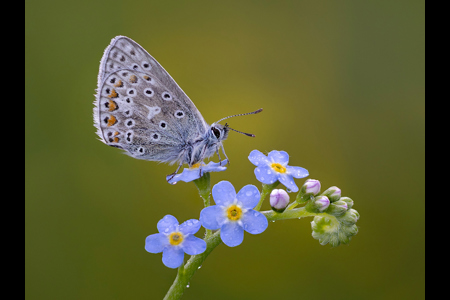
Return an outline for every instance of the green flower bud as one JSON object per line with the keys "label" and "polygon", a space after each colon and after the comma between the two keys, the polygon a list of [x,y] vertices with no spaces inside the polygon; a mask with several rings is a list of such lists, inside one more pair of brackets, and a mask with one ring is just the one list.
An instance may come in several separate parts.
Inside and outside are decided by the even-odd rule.
{"label": "green flower bud", "polygon": [[313,238],[317,239],[321,245],[329,244],[334,247],[338,246],[341,244],[348,244],[350,241],[352,236],[358,232],[358,229],[356,225],[347,226],[343,223],[339,221],[339,218],[333,221],[333,217],[316,216],[311,223],[312,229],[312,234]]}
{"label": "green flower bud", "polygon": [[346,202],[349,209],[352,208],[352,207],[354,203],[354,201],[348,197],[342,197],[338,200]]}
{"label": "green flower bud", "polygon": [[349,209],[343,215],[339,217],[339,221],[346,225],[347,226],[351,226],[355,224],[358,220],[360,216],[358,212],[357,211],[353,209]]}
{"label": "green flower bud", "polygon": [[335,216],[339,216],[345,213],[348,209],[347,203],[344,201],[339,200],[331,204],[325,212],[331,215]]}
{"label": "green flower bud", "polygon": [[325,196],[327,196],[331,202],[333,202],[338,201],[341,197],[341,190],[337,187],[334,186],[329,188],[320,195]]}

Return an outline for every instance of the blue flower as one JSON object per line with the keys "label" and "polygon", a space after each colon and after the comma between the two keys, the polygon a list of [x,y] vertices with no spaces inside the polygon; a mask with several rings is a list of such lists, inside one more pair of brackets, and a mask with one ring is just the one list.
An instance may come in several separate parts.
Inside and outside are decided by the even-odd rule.
{"label": "blue flower", "polygon": [[198,163],[189,168],[185,168],[181,173],[169,178],[173,175],[168,175],[166,178],[167,181],[172,184],[176,184],[179,181],[189,182],[202,177],[204,173],[211,172],[218,172],[226,170],[226,165],[228,162],[227,158],[219,163],[215,163],[211,161],[205,165],[204,162]]}
{"label": "blue flower", "polygon": [[254,171],[257,179],[264,184],[274,184],[277,180],[293,192],[297,192],[298,188],[293,179],[293,178],[303,178],[309,175],[308,171],[305,168],[288,166],[289,156],[285,151],[272,151],[266,156],[258,150],[253,150],[248,157],[250,161],[257,167]]}
{"label": "blue flower", "polygon": [[199,221],[194,219],[189,220],[179,225],[177,219],[171,215],[167,215],[158,222],[157,226],[159,233],[147,236],[145,243],[145,250],[151,253],[158,253],[163,252],[162,260],[165,265],[170,268],[178,268],[184,262],[184,253],[191,255],[196,255],[202,253],[206,250],[206,242],[203,240],[194,236],[195,233],[200,229],[201,225]]}
{"label": "blue flower", "polygon": [[258,204],[260,198],[260,194],[257,188],[253,185],[246,185],[237,194],[232,184],[227,181],[221,181],[214,186],[212,190],[212,195],[216,205],[210,206],[203,209],[200,214],[200,221],[203,227],[212,230],[221,229],[220,234],[221,240],[228,246],[233,247],[241,244],[244,236],[244,230],[252,234],[261,234],[268,226],[268,222],[266,217],[261,213],[252,209]]}

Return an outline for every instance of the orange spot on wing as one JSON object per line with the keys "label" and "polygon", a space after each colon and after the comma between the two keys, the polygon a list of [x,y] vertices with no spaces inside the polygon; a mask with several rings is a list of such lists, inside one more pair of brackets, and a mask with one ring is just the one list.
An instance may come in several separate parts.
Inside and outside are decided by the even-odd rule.
{"label": "orange spot on wing", "polygon": [[118,87],[123,87],[123,82],[120,80],[113,86]]}
{"label": "orange spot on wing", "polygon": [[118,141],[119,143],[119,138],[117,137],[116,136],[113,140],[113,142],[117,143]]}
{"label": "orange spot on wing", "polygon": [[107,125],[109,127],[113,125],[117,122],[117,119],[112,115],[111,115],[108,120]]}
{"label": "orange spot on wing", "polygon": [[118,94],[117,93],[113,88],[110,95],[107,96],[110,98],[114,98],[118,97]]}
{"label": "orange spot on wing", "polygon": [[116,103],[114,101],[110,100],[109,101],[109,111],[114,111],[117,107]]}
{"label": "orange spot on wing", "polygon": [[135,75],[131,75],[130,78],[130,82],[132,83],[136,83],[137,81],[137,77]]}

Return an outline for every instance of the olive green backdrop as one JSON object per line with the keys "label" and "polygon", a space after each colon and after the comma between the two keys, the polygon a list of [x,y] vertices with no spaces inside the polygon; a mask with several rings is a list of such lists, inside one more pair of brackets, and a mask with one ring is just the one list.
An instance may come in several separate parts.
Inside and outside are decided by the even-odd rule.
{"label": "olive green backdrop", "polygon": [[323,188],[335,185],[354,200],[360,214],[359,231],[348,246],[322,246],[311,237],[310,218],[272,223],[262,235],[246,235],[241,246],[230,248],[222,244],[212,253],[192,279],[182,299],[423,299],[425,292],[425,34],[424,1],[198,1],[192,0],[78,1],[26,0],[25,55],[26,127],[25,286],[27,299],[162,299],[177,273],[161,264],[161,254],[149,254],[144,249],[145,236],[156,233],[156,224],[165,214],[173,214],[180,221],[199,217],[202,202],[193,183],[166,184],[165,175],[174,171],[174,166],[134,159],[98,141],[93,126],[92,113],[99,63],[104,50],[115,35],[125,35],[135,40],[160,62],[194,102],[209,123],[229,115],[265,108],[262,114],[227,120],[231,127],[256,134],[256,139],[232,132],[224,146],[232,163],[226,172],[211,174],[212,184],[228,179],[238,189],[247,184],[260,185],[253,175],[254,166],[246,159],[251,150],[286,150],[290,155],[290,164],[308,169],[311,178],[321,180]]}

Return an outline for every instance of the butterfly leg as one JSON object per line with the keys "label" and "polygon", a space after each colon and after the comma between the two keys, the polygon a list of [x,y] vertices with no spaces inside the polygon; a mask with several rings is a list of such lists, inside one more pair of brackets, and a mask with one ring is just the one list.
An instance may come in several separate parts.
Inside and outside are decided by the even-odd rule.
{"label": "butterfly leg", "polygon": [[[225,152],[223,145],[220,145],[220,146],[225,157],[227,161],[228,165],[230,165],[230,162]],[[217,151],[218,153],[218,150]]]}
{"label": "butterfly leg", "polygon": [[177,174],[183,163],[180,163],[180,164],[177,168],[175,172],[170,174],[166,176],[166,179],[168,182]]}
{"label": "butterfly leg", "polygon": [[202,165],[200,165],[199,170],[199,177],[202,177]]}
{"label": "butterfly leg", "polygon": [[217,147],[216,150],[217,155],[219,159],[219,165],[221,166],[222,161],[219,153],[219,147]]}

